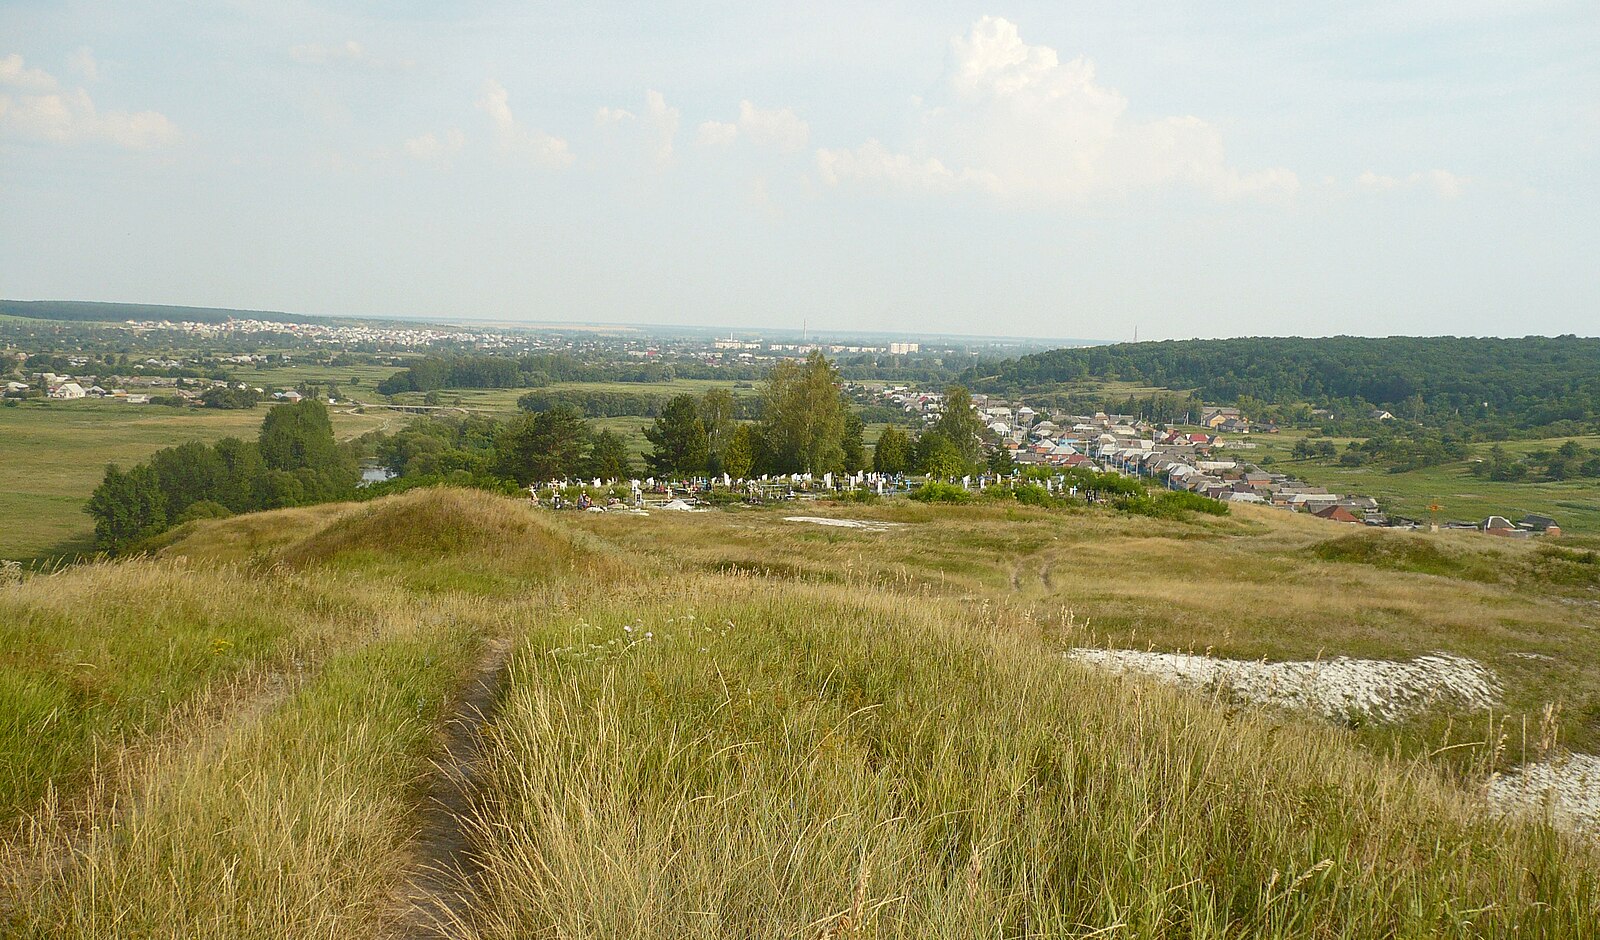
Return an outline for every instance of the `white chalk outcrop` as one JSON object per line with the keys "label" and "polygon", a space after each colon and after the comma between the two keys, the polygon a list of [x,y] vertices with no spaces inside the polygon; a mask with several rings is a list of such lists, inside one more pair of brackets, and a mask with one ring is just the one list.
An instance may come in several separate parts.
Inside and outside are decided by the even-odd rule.
{"label": "white chalk outcrop", "polygon": [[1191,654],[1080,648],[1068,652],[1069,659],[1123,673],[1147,675],[1170,684],[1220,693],[1233,700],[1254,704],[1304,709],[1337,721],[1357,717],[1380,721],[1398,720],[1439,704],[1468,709],[1488,708],[1499,701],[1500,689],[1493,673],[1477,661],[1440,652],[1403,662],[1339,657],[1326,660],[1277,662],[1230,660]]}

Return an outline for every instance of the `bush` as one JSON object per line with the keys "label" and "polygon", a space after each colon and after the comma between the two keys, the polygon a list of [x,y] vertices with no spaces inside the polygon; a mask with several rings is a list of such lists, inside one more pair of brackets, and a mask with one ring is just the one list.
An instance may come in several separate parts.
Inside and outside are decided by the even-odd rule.
{"label": "bush", "polygon": [[962,486],[934,481],[928,481],[909,495],[911,499],[927,503],[949,503],[958,504],[970,502],[972,494]]}
{"label": "bush", "polygon": [[1012,494],[1019,504],[1043,507],[1052,507],[1058,505],[1062,502],[1043,486],[1033,483],[1016,486],[1012,488]]}
{"label": "bush", "polygon": [[203,519],[227,518],[233,514],[227,507],[213,500],[201,500],[191,504],[180,515],[177,520],[180,523]]}
{"label": "bush", "polygon": [[1229,514],[1225,503],[1187,491],[1160,491],[1154,494],[1149,493],[1121,495],[1112,502],[1119,511],[1158,518],[1177,520],[1185,518],[1192,512],[1199,512],[1210,515],[1220,516]]}

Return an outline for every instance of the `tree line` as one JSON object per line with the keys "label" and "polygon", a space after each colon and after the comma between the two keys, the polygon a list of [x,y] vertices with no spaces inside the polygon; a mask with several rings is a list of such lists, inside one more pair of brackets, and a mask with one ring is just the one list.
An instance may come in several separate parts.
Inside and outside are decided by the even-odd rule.
{"label": "tree line", "polygon": [[325,404],[309,400],[274,407],[266,415],[255,442],[229,437],[210,445],[192,442],[158,451],[147,461],[126,470],[112,463],[87,503],[87,512],[94,518],[97,548],[116,555],[168,528],[189,520],[350,498],[360,476],[355,452],[336,443]]}
{"label": "tree line", "polygon": [[588,360],[564,353],[538,353],[519,357],[487,355],[430,356],[410,361],[410,365],[378,383],[377,392],[387,395],[416,391],[462,388],[537,388],[559,383],[594,382],[663,383],[682,378],[752,379],[761,373],[760,367],[735,365],[713,367],[688,361],[671,363],[604,360]]}
{"label": "tree line", "polygon": [[[673,396],[667,394],[597,389],[554,388],[529,391],[518,398],[518,405],[521,410],[532,412],[546,411],[561,407],[570,408],[590,418],[632,416],[656,417],[661,414]],[[733,406],[739,419],[755,419],[758,415],[760,401],[750,398],[735,397]]]}

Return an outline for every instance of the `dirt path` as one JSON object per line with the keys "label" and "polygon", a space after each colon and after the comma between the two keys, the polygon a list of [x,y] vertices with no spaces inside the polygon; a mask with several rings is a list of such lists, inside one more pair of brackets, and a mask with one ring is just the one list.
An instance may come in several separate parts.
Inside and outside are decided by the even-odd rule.
{"label": "dirt path", "polygon": [[493,716],[512,645],[503,639],[489,642],[443,730],[440,752],[426,784],[425,802],[413,848],[413,861],[400,889],[399,902],[401,909],[387,935],[394,940],[436,940],[455,936],[448,926],[464,921],[468,912],[470,888],[475,868],[464,823],[470,809],[470,794],[477,776],[482,726]]}

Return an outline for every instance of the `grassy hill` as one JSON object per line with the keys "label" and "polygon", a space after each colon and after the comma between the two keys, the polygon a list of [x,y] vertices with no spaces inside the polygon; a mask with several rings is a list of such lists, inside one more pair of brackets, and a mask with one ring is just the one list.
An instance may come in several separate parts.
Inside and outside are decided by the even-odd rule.
{"label": "grassy hill", "polygon": [[[425,490],[354,506],[318,506],[187,525],[147,557],[81,567],[0,587],[0,924],[7,936],[898,937],[1045,936],[1202,937],[1584,937],[1600,919],[1600,846],[1539,819],[1490,811],[1482,779],[1549,749],[1518,734],[1531,721],[1576,750],[1600,751],[1599,580],[1583,549],[1360,532],[1267,510],[1174,523],[1101,512],[895,504],[638,516],[540,513],[516,502],[467,491]],[[1206,650],[1240,658],[1472,656],[1498,675],[1504,704],[1491,713],[1430,709],[1398,723],[1332,723],[1092,671],[1062,654],[1098,645]],[[883,530],[841,529],[784,520],[795,511],[899,523]],[[426,934],[418,909],[446,922]]]}

